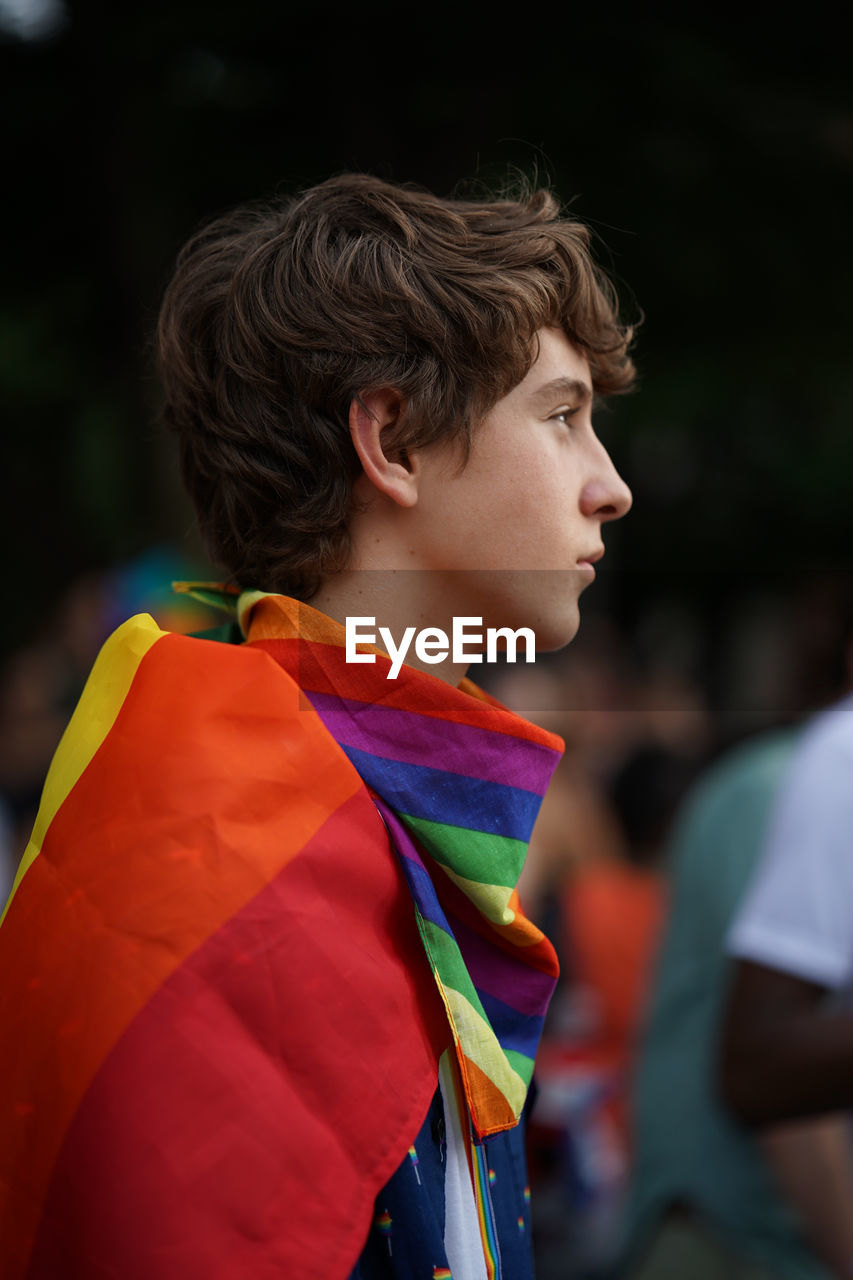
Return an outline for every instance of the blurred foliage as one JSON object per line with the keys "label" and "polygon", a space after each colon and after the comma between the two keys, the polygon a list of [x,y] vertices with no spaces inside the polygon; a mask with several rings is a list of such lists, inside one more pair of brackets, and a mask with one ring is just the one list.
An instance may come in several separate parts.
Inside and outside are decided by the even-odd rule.
{"label": "blurred foliage", "polygon": [[157,390],[150,359],[150,332],[175,253],[198,221],[241,200],[306,185],[337,170],[361,168],[447,192],[467,178],[499,185],[515,169],[546,179],[601,236],[601,256],[621,283],[629,308],[645,312],[637,349],[642,390],[603,415],[602,431],[635,492],[634,514],[609,534],[624,611],[642,609],[655,591],[672,591],[710,618],[748,573],[850,564],[853,541],[850,337],[853,110],[846,42],[816,18],[795,24],[743,7],[734,26],[695,5],[669,20],[618,6],[519,11],[509,24],[482,6],[333,6],[180,0],[111,5],[69,0],[56,33],[25,41],[8,28],[0,46],[0,82],[12,148],[2,209],[4,287],[0,304],[0,368],[4,429],[3,534],[16,615],[4,617],[0,640],[7,648],[28,628],[49,593],[83,571],[113,564],[164,538],[192,548],[191,519],[176,486],[170,445],[157,426]]}

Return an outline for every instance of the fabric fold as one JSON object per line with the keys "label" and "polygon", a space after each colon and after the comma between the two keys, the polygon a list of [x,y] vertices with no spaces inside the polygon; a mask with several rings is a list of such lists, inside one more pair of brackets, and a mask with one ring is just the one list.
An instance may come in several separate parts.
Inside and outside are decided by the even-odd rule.
{"label": "fabric fold", "polygon": [[[395,680],[386,679],[391,660],[377,650],[374,664],[347,664],[344,627],[308,606],[281,596],[252,593],[239,599],[237,609],[248,646],[262,648],[288,670],[370,789],[404,869],[415,907],[421,938],[446,1009],[475,1132],[482,1138],[513,1126],[519,1119],[531,1078],[539,1033],[559,969],[551,943],[523,914],[515,890],[541,800],[562,752],[562,741],[507,709],[466,679],[457,689],[429,674],[404,666]],[[489,964],[483,946],[493,949],[507,991],[496,1023],[488,1014],[465,954],[472,928],[478,938],[477,973],[487,991]]]}

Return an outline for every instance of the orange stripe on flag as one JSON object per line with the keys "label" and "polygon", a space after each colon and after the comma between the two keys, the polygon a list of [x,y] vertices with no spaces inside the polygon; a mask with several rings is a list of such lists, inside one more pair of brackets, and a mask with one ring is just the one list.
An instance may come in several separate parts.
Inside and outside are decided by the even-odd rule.
{"label": "orange stripe on flag", "polygon": [[[194,950],[279,873],[338,807],[361,788],[361,780],[312,711],[300,709],[298,688],[264,652],[158,632],[149,645],[150,626],[124,627],[108,645],[87,698],[108,702],[113,671],[135,666],[117,712],[96,749],[89,725],[76,716],[61,747],[66,759],[52,774],[56,785],[45,801],[45,815],[61,797],[0,929],[0,1033],[13,1051],[0,1054],[0,1236],[31,1242],[60,1143],[97,1069],[141,1008]],[[5,1259],[4,1280],[24,1274],[26,1255]]]}
{"label": "orange stripe on flag", "polygon": [[464,1087],[472,1115],[477,1114],[484,1118],[482,1129],[490,1134],[512,1128],[517,1124],[517,1119],[510,1104],[495,1084],[473,1060],[465,1055],[462,1067],[464,1075]]}

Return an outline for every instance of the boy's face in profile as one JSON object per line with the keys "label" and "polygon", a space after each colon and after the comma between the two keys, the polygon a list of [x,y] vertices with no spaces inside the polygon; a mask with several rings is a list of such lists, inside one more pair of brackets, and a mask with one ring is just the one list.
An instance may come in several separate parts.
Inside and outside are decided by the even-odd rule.
{"label": "boy's face in profile", "polygon": [[422,450],[419,498],[411,512],[418,567],[434,571],[460,569],[458,614],[482,616],[486,626],[532,627],[540,650],[559,648],[573,638],[579,623],[578,604],[580,593],[595,577],[594,563],[603,553],[601,525],[628,513],[632,494],[615,469],[592,426],[592,385],[588,362],[558,328],[540,330],[538,358],[523,380],[495,405],[474,433],[469,463],[460,471],[457,451],[446,443]]}

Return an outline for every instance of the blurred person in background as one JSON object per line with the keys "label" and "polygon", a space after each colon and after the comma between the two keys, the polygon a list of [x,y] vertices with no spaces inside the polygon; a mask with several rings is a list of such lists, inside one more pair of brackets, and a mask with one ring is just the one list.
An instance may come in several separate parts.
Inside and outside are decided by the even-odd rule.
{"label": "blurred person in background", "polygon": [[810,722],[798,743],[775,806],[765,850],[729,932],[727,946],[735,966],[722,1029],[721,1083],[725,1098],[739,1120],[760,1134],[765,1147],[774,1143],[780,1184],[796,1205],[817,1249],[838,1276],[853,1276],[853,1151],[848,1113],[853,1107],[853,908],[853,695]]}
{"label": "blurred person in background", "polygon": [[586,863],[565,881],[562,893],[565,946],[574,983],[582,991],[587,1010],[589,1050],[611,1079],[613,1117],[624,1150],[628,1151],[627,1084],[636,1048],[636,1039],[645,1009],[652,964],[657,951],[666,903],[666,883],[661,868],[668,829],[692,772],[692,762],[652,743],[636,747],[617,773],[610,787],[610,804],[623,832],[622,856]]}
{"label": "blurred person in background", "polygon": [[[853,1185],[847,1117],[824,1115],[840,1103],[803,1064],[785,1060],[785,1037],[806,1056],[824,1030],[822,998],[850,985],[853,938],[843,875],[849,875],[849,815],[840,813],[850,794],[848,762],[814,747],[851,719],[846,703],[806,731],[786,728],[745,743],[724,756],[695,787],[678,821],[668,864],[671,906],[641,1054],[635,1102],[636,1158],[632,1181],[628,1273],[639,1280],[658,1280],[685,1275],[810,1278],[848,1275],[853,1252]],[[797,638],[792,672],[803,657],[802,682],[787,692],[792,701],[812,701],[848,681],[846,622],[812,595],[799,596],[803,632]],[[735,988],[723,1055],[727,1099],[721,1093],[717,1068],[731,982]],[[796,1106],[791,1074],[801,1085],[808,1076],[811,1106]],[[778,1123],[793,1114],[816,1117],[796,1126]],[[750,1133],[738,1119],[764,1126]],[[813,642],[824,623],[824,645]],[[790,827],[792,809],[801,825]]]}

